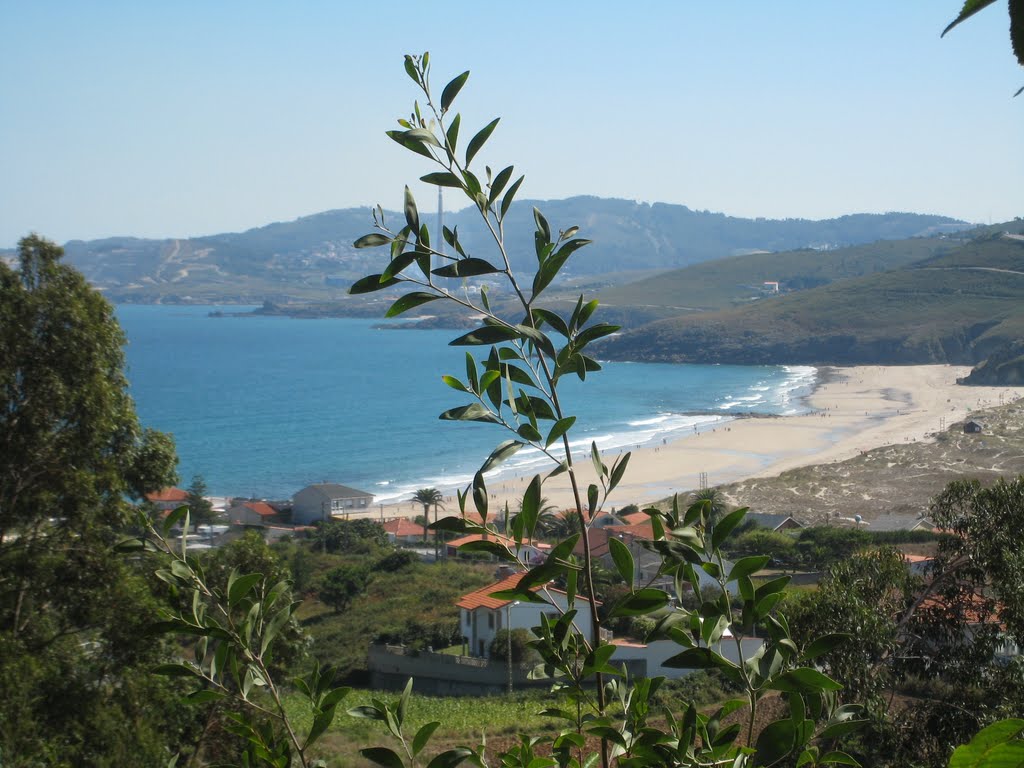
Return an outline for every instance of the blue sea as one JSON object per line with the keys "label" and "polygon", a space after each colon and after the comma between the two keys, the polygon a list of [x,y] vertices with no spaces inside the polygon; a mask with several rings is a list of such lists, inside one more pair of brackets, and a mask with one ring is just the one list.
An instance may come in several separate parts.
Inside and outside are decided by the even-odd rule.
{"label": "blue sea", "polygon": [[[379,320],[231,317],[245,308],[121,305],[116,312],[129,341],[126,351],[131,389],[143,424],[175,435],[182,483],[202,474],[212,495],[285,499],[312,482],[332,481],[371,492],[383,503],[406,500],[416,488],[436,487],[449,494],[468,483],[487,453],[510,436],[495,426],[437,420],[441,412],[469,401],[440,380],[443,373],[465,378],[465,348],[448,347],[452,331],[386,329]],[[564,411],[578,417],[573,444],[582,453],[595,439],[602,450],[612,451],[681,438],[745,413],[799,414],[816,378],[815,368],[608,363],[583,384],[574,378],[561,388]],[[538,453],[522,450],[502,467],[501,474],[530,474],[550,467]],[[220,309],[229,316],[212,318],[209,312]]]}

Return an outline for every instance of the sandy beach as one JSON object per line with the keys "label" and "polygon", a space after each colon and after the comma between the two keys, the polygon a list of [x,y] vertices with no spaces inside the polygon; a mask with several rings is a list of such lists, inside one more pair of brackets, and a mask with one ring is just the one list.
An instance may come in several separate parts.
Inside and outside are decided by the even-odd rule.
{"label": "sandy beach", "polygon": [[[809,398],[810,413],[793,416],[740,418],[716,428],[662,445],[634,449],[625,478],[605,504],[605,509],[652,503],[676,493],[701,487],[702,472],[709,487],[754,477],[769,477],[797,467],[841,461],[878,446],[931,440],[936,432],[968,417],[972,411],[1024,397],[1024,388],[958,386],[955,380],[970,373],[967,366],[868,366],[820,369],[818,386]],[[495,480],[490,488],[492,513],[503,508],[506,501],[514,512],[530,478]],[[575,505],[567,474],[545,482],[543,493],[549,503],[564,509]],[[407,502],[375,508],[372,516],[387,519],[418,514],[423,510]],[[588,455],[576,467],[583,492],[595,477]],[[454,495],[447,512],[455,512],[454,489],[441,489]],[[605,463],[610,466],[616,455],[605,455]]]}

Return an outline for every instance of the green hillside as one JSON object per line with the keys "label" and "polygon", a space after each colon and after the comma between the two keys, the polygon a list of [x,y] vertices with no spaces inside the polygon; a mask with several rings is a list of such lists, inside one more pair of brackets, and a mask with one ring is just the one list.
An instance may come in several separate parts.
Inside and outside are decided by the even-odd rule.
{"label": "green hillside", "polygon": [[[66,259],[112,300],[138,302],[230,302],[247,303],[339,300],[349,284],[359,277],[379,270],[381,254],[353,249],[352,243],[372,228],[371,210],[367,207],[330,211],[236,233],[156,241],[122,236],[93,241],[72,240],[65,245]],[[520,200],[511,208],[506,225],[507,245],[514,270],[530,273],[535,265],[533,205],[542,208],[555,229],[577,225],[593,243],[569,263],[564,276],[567,281],[600,282],[603,276],[617,274],[620,280],[750,251],[782,251],[797,248],[835,248],[880,240],[934,235],[964,228],[965,223],[945,217],[906,213],[858,214],[820,221],[801,219],[746,219],[674,205],[576,196],[565,200],[538,201]],[[493,253],[490,237],[476,220],[475,211],[445,212],[445,225],[459,228],[460,239],[469,252],[482,256]],[[385,219],[396,229],[405,224],[402,214],[386,212]],[[424,204],[423,217],[432,228],[436,221]]]}
{"label": "green hillside", "polygon": [[861,277],[838,280],[827,285],[785,295],[769,296],[741,307],[690,314],[654,322],[623,333],[602,345],[601,355],[611,359],[708,363],[875,364],[946,363],[974,364],[1024,334],[1024,241],[1001,236],[979,239],[905,267]]}

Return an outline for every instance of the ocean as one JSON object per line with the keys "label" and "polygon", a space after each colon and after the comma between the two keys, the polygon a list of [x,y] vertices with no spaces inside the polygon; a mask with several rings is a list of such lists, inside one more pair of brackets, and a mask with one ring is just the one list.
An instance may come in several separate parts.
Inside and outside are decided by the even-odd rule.
{"label": "ocean", "polygon": [[[439,421],[439,413],[469,401],[441,381],[443,373],[465,378],[465,349],[447,346],[455,331],[382,329],[383,321],[358,319],[303,320],[278,317],[231,317],[240,307],[120,305],[116,313],[129,341],[126,353],[131,390],[143,425],[174,434],[182,486],[202,474],[211,495],[285,499],[312,482],[336,482],[376,494],[378,504],[407,500],[416,488],[435,487],[449,494],[468,483],[486,455],[510,434],[492,425]],[[602,371],[589,375],[585,384],[565,378],[560,389],[564,411],[577,417],[573,449],[582,452],[594,441],[606,452],[671,441],[720,424],[741,413],[790,414],[805,412],[804,399],[814,386],[816,369],[803,366],[708,366],[606,362]],[[530,474],[550,468],[538,453],[523,449],[501,468],[499,476]],[[213,310],[224,310],[226,317],[210,317]]]}

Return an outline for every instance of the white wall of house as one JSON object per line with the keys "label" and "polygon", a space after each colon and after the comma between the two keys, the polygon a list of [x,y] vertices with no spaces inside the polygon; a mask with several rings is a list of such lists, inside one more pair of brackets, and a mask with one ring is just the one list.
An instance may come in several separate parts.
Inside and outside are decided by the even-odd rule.
{"label": "white wall of house", "polygon": [[[670,679],[686,676],[695,670],[664,667],[663,665],[668,659],[684,651],[684,647],[670,640],[661,640],[645,644],[618,645],[610,663],[614,665],[625,661],[639,659],[647,663],[647,677],[662,676]],[[737,649],[736,641],[727,634],[714,649],[726,658],[737,664],[741,662],[741,657],[748,658],[760,648],[763,641],[757,638],[745,638],[741,640],[741,649]]]}
{"label": "white wall of house", "polygon": [[[560,615],[567,607],[565,594],[551,591],[550,596],[554,604],[525,603],[511,604],[495,609],[480,607],[472,610],[460,609],[461,632],[468,642],[469,656],[488,657],[491,643],[499,630],[507,628],[531,630],[541,624],[541,615]],[[577,600],[575,606],[577,613],[573,623],[576,629],[589,635],[590,629],[590,613],[589,606],[585,601]]]}

